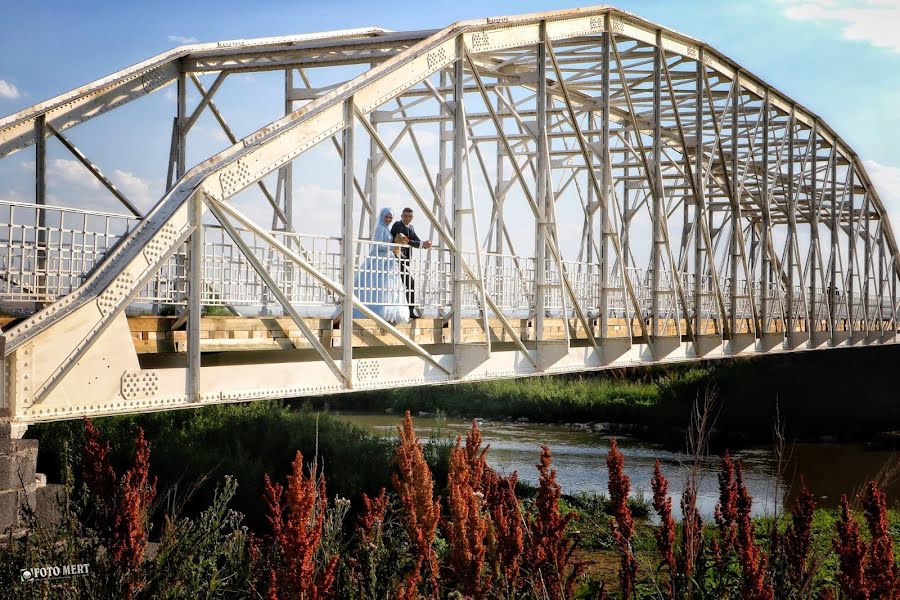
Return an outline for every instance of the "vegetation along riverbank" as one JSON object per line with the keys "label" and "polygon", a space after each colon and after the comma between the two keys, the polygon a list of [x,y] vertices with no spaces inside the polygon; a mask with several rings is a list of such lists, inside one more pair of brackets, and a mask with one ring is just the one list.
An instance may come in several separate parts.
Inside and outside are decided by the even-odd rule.
{"label": "vegetation along riverbank", "polygon": [[777,415],[789,439],[826,440],[860,440],[895,446],[899,435],[886,433],[900,429],[900,403],[896,402],[896,390],[900,389],[900,371],[894,367],[900,359],[900,347],[886,346],[699,362],[688,365],[664,365],[607,371],[582,375],[499,380],[447,386],[431,386],[333,396],[315,401],[317,406],[345,410],[441,413],[465,418],[518,419],[547,423],[602,423],[639,425],[648,437],[683,447],[684,433],[690,422],[692,405],[709,394],[715,398],[716,424],[716,444],[732,445],[749,441],[770,443],[773,423]]}
{"label": "vegetation along riverbank", "polygon": [[[632,499],[627,464],[614,439],[605,458],[609,478],[608,495],[566,497],[557,480],[551,447],[534,455],[539,484],[529,489],[517,484],[517,474],[499,475],[486,462],[489,451],[476,424],[456,443],[424,445],[416,435],[412,418],[398,416],[398,439],[376,438],[327,416],[265,403],[152,416],[73,423],[53,431],[64,445],[60,515],[55,524],[34,524],[24,537],[6,537],[0,544],[0,586],[10,597],[131,598],[629,598],[750,598],[891,597],[899,584],[893,549],[900,516],[888,509],[878,480],[844,497],[838,511],[816,510],[814,491],[802,486],[790,511],[759,520],[751,517],[753,501],[744,482],[742,465],[726,456],[722,460],[715,518],[707,522],[700,518],[691,474],[680,498],[669,497],[666,475],[657,462],[651,500]],[[23,583],[20,570],[37,564],[91,564],[91,577]],[[228,441],[234,419],[250,423],[260,449]],[[255,489],[243,502],[257,505],[255,524],[234,508],[241,488]],[[238,476],[231,463],[243,450],[260,464],[258,482],[246,464]],[[219,465],[198,488],[190,468]],[[684,518],[677,524],[672,517],[672,500],[680,503]],[[287,458],[273,463],[270,445]],[[187,461],[175,478],[175,459]],[[215,490],[200,502],[202,488]],[[351,470],[362,475],[345,481]]]}

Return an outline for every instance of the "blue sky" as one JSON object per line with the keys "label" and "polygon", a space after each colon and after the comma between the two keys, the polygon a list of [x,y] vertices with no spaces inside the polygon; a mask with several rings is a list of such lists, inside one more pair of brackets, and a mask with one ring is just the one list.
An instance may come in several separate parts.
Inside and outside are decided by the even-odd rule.
{"label": "blue sky", "polygon": [[[400,30],[438,28],[461,19],[573,7],[573,2],[561,0],[421,2],[308,2],[236,2],[229,0],[213,2],[29,2],[10,0],[4,8],[6,26],[0,40],[0,116],[6,115],[185,42],[271,36],[368,26]],[[771,0],[730,2],[623,0],[615,6],[707,42],[826,120],[861,156],[895,218],[900,214],[900,29],[900,0]],[[145,109],[126,109],[121,116],[109,115],[72,132],[71,136],[136,202],[149,205],[162,189],[164,166],[168,127],[148,122],[139,136],[144,146],[131,143],[111,147],[99,141]],[[28,172],[30,156],[25,151],[0,162],[0,198],[23,199],[30,191],[28,184],[17,182]],[[241,102],[233,102],[226,112],[242,135],[265,123]],[[224,145],[222,139],[211,133],[209,144],[196,144],[189,159],[195,163]],[[243,79],[243,99],[255,98],[254,85],[271,79],[260,75]],[[262,104],[276,116],[281,103],[259,96],[253,110]],[[171,115],[172,91],[154,101]],[[197,126],[213,131],[215,123],[201,119]],[[65,161],[65,153],[58,153],[56,160]]]}

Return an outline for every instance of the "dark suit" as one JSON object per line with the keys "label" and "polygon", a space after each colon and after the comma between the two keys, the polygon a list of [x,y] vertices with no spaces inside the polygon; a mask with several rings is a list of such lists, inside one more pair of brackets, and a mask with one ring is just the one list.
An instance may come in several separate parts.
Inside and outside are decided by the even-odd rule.
{"label": "dark suit", "polygon": [[414,310],[415,304],[415,282],[410,273],[410,263],[411,247],[421,248],[422,242],[415,232],[412,225],[407,226],[400,219],[393,224],[390,232],[395,239],[398,234],[404,234],[409,240],[409,246],[401,247],[400,264],[401,277],[407,289],[407,296],[411,318],[415,318]]}

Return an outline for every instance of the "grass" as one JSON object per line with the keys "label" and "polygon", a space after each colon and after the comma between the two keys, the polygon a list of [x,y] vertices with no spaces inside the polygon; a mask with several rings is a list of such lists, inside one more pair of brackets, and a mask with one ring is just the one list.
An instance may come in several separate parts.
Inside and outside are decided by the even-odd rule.
{"label": "grass", "polygon": [[690,404],[711,379],[711,370],[703,368],[674,369],[663,375],[656,375],[648,381],[626,381],[597,376],[571,377],[538,377],[402,389],[360,393],[328,399],[329,407],[346,410],[404,411],[437,413],[442,412],[453,417],[522,418],[540,422],[620,422],[644,424],[671,424],[674,417],[679,424],[688,417]]}
{"label": "grass", "polygon": [[[390,466],[396,439],[374,435],[361,428],[329,415],[290,407],[281,402],[260,401],[252,403],[211,406],[190,410],[102,418],[94,421],[103,436],[112,441],[112,460],[118,471],[129,462],[132,450],[131,442],[138,427],[142,427],[151,445],[152,473],[159,477],[161,491],[177,486],[182,494],[196,482],[206,479],[218,482],[226,475],[233,475],[240,484],[231,506],[246,515],[249,525],[262,525],[261,503],[263,476],[267,472],[274,481],[283,479],[297,450],[302,451],[306,462],[318,459],[328,478],[328,497],[338,496],[357,500],[362,493],[377,494],[381,487],[389,487]],[[39,467],[53,481],[61,480],[63,445],[78,448],[83,444],[83,426],[80,420],[36,425],[28,430],[29,436],[40,440]],[[426,455],[437,481],[445,481],[449,457],[449,441],[426,444]],[[185,508],[190,515],[212,503],[213,483],[200,488]]]}

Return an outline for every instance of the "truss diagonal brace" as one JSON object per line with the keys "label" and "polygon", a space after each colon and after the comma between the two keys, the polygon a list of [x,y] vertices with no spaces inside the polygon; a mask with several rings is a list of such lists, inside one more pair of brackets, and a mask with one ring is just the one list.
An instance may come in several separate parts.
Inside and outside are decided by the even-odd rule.
{"label": "truss diagonal brace", "polygon": [[[475,283],[488,305],[502,324],[524,356],[536,367],[538,366],[519,337],[518,334],[489,295],[485,293],[482,281],[477,277],[463,257],[461,249],[457,247],[453,239],[428,207],[380,136],[368,121],[358,107],[354,107],[358,119],[364,126],[371,137],[415,200],[426,215],[438,233],[444,240],[451,251],[457,254],[465,274]],[[483,312],[486,307],[482,306]]]}
{"label": "truss diagonal brace", "polygon": [[[322,273],[306,260],[273,237],[240,212],[230,205],[207,195],[209,200],[226,213],[238,221],[309,274],[323,285],[341,298],[347,296],[342,286],[336,283]],[[354,296],[352,297],[353,307],[377,323],[416,354],[447,375],[451,375],[450,371],[438,362],[423,347],[411,340],[387,321],[375,313]]]}
{"label": "truss diagonal brace", "polygon": [[[146,270],[143,278],[134,284],[127,298],[122,299],[114,309],[101,316],[100,321],[87,337],[72,351],[62,364],[58,366],[50,376],[34,394],[34,403],[40,403],[50,394],[100,337],[124,308],[139,292],[156,270]],[[157,259],[157,264],[161,264],[172,256],[194,231],[194,227],[186,227],[182,233],[177,238],[173,240],[168,250]]]}
{"label": "truss diagonal brace", "polygon": [[[477,72],[477,67],[470,55],[466,51],[465,58],[469,65],[485,105],[489,112],[494,125],[507,153],[511,158],[510,162],[513,167],[514,171],[535,218],[540,219],[541,213],[524,179],[521,168],[516,159],[508,140],[503,134],[502,125],[490,100],[483,82]],[[591,344],[595,350],[599,352],[599,347],[593,335],[592,329],[581,309],[560,256],[558,246],[558,239],[554,233],[554,239],[556,243],[548,244],[553,259],[559,272],[561,280],[575,307],[577,316],[582,325]]]}
{"label": "truss diagonal brace", "polygon": [[44,125],[82,164],[135,216],[140,218],[144,216],[115,185],[106,177],[102,173],[99,168],[95,165],[69,140],[48,122]]}
{"label": "truss diagonal brace", "polygon": [[257,273],[273,293],[279,302],[322,359],[336,376],[340,380],[346,384],[350,382],[345,374],[334,361],[328,352],[295,309],[275,281],[256,256],[248,247],[230,221],[220,210],[214,201],[210,201],[210,197],[206,195],[206,205],[221,224]]}

